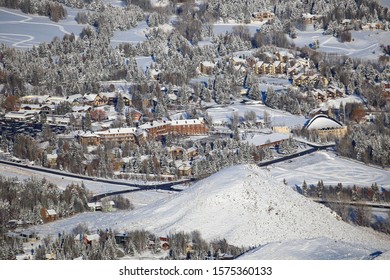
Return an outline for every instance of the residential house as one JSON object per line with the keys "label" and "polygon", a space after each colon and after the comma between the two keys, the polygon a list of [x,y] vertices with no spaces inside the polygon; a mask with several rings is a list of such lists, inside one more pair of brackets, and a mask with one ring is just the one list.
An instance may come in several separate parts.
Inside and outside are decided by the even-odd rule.
{"label": "residential house", "polygon": [[286,51],[279,51],[275,52],[276,59],[283,63],[287,63],[286,62],[291,60],[294,59],[294,55]]}
{"label": "residential house", "polygon": [[31,104],[42,104],[47,103],[48,98],[52,97],[49,95],[41,95],[43,96],[37,95],[29,95],[27,96],[20,97],[20,102],[23,102]]}
{"label": "residential house", "polygon": [[323,16],[318,14],[303,13],[301,18],[303,23],[307,25],[315,23],[315,22],[320,20]]}
{"label": "residential house", "polygon": [[255,72],[257,75],[264,74],[265,74],[265,65],[264,61],[258,61],[257,63],[256,61],[255,68]]}
{"label": "residential house", "polygon": [[85,245],[91,245],[91,246],[96,243],[98,243],[100,239],[100,235],[98,234],[93,234],[89,235],[85,234],[83,237],[83,241]]}
{"label": "residential house", "polygon": [[333,99],[341,97],[345,96],[344,95],[344,91],[338,87],[334,85],[330,85],[327,89],[327,97]]}
{"label": "residential house", "polygon": [[132,106],[133,104],[133,99],[132,94],[128,93],[121,93],[124,103],[127,106]]}
{"label": "residential house", "polygon": [[262,11],[256,12],[252,14],[252,20],[254,21],[258,21],[262,22],[264,21],[269,22],[273,20],[275,16],[275,14],[274,13],[269,11],[264,10]]}
{"label": "residential house", "polygon": [[88,111],[88,112],[92,110],[92,107],[88,105],[83,105],[85,106],[73,106],[72,108],[72,112],[80,113],[84,113]]}
{"label": "residential house", "polygon": [[98,211],[110,212],[114,210],[115,204],[115,202],[111,200],[103,200],[105,201],[100,201],[88,203],[87,204],[88,209],[93,212]]}
{"label": "residential house", "polygon": [[76,106],[80,105],[79,100],[80,102],[80,100],[83,96],[80,94],[73,94],[75,95],[70,95],[66,97],[66,101],[70,103],[71,105]]}
{"label": "residential house", "polygon": [[185,149],[181,147],[173,146],[172,147],[168,147],[168,151],[172,159],[176,160],[178,159],[182,159],[183,157],[184,151]]}
{"label": "residential house", "polygon": [[166,251],[169,250],[170,247],[169,242],[169,238],[165,237],[160,237],[159,239],[160,243],[160,247],[164,250]]}
{"label": "residential house", "polygon": [[54,221],[58,219],[58,215],[56,211],[54,209],[50,209],[42,208],[41,211],[41,215],[42,219],[46,224],[46,222],[50,222]]}
{"label": "residential house", "polygon": [[93,212],[97,211],[101,211],[103,210],[102,203],[101,201],[97,201],[99,202],[95,202],[87,203],[87,205],[88,209]]}
{"label": "residential house", "polygon": [[101,139],[100,135],[96,134],[92,132],[86,131],[88,132],[82,132],[82,133],[78,135],[78,137],[80,144],[85,145],[89,145],[96,146],[101,144]]}
{"label": "residential house", "polygon": [[286,63],[284,63],[280,61],[276,60],[278,61],[274,61],[273,66],[274,64],[275,74],[285,74],[286,72]]}
{"label": "residential house", "polygon": [[36,232],[32,231],[22,231],[20,234],[20,238],[21,238],[23,242],[33,242],[38,240],[38,237]]}
{"label": "residential house", "polygon": [[122,232],[120,232],[115,234],[115,240],[116,244],[124,245],[128,241],[130,237],[129,237],[128,233]]}
{"label": "residential house", "polygon": [[104,93],[100,93],[100,95],[102,98],[106,103],[106,104],[111,105],[115,105],[117,96],[117,93],[115,92],[102,92]]}
{"label": "residential house", "polygon": [[185,161],[187,162],[181,161],[181,163],[177,165],[178,175],[180,177],[184,177],[191,176],[192,174],[192,167],[190,163],[191,162]]}
{"label": "residential house", "polygon": [[200,72],[205,75],[211,75],[214,69],[215,65],[215,63],[208,61],[204,61],[200,63]]}
{"label": "residential house", "polygon": [[55,106],[53,105],[35,104],[21,104],[20,108],[23,110],[32,111],[44,112],[48,113],[54,111]]}
{"label": "residential house", "polygon": [[131,109],[130,113],[131,115],[131,119],[132,117],[133,122],[138,123],[140,120],[142,116],[142,113],[139,111],[135,109]]}
{"label": "residential house", "polygon": [[159,69],[151,69],[150,72],[151,77],[155,80],[160,80],[161,72]]}
{"label": "residential house", "polygon": [[50,168],[55,167],[57,166],[57,162],[58,156],[57,154],[47,154],[48,165]]}

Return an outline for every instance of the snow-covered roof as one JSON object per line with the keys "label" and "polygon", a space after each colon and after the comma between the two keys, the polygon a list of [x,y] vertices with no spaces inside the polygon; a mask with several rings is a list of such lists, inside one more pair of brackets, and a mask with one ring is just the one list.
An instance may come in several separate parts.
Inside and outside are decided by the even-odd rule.
{"label": "snow-covered roof", "polygon": [[30,117],[38,113],[36,112],[38,111],[24,110],[20,110],[18,111],[12,111],[5,114],[5,118],[12,119],[17,119]]}
{"label": "snow-covered roof", "polygon": [[38,103],[42,103],[46,102],[46,100],[51,96],[49,95],[45,95],[41,96],[37,95],[27,95],[29,96],[24,96],[20,98],[20,100],[25,101],[37,101]]}
{"label": "snow-covered roof", "polygon": [[204,61],[202,62],[201,62],[203,66],[208,67],[214,67],[215,65],[215,63],[213,62],[208,61]]}
{"label": "snow-covered roof", "polygon": [[100,207],[102,206],[102,202],[98,201],[98,202],[87,203],[87,205],[89,208],[93,208]]}
{"label": "snow-covered roof", "polygon": [[56,211],[52,209],[48,209],[46,210],[48,215],[52,216],[53,215],[57,215]]}
{"label": "snow-covered roof", "polygon": [[335,129],[343,127],[343,125],[339,122],[332,118],[326,115],[322,114],[318,114],[310,120],[309,121],[305,126],[306,129],[311,130],[316,130],[331,129]]}
{"label": "snow-covered roof", "polygon": [[144,124],[139,127],[142,129],[148,129],[156,127],[164,126],[165,125],[169,125],[170,123],[166,121],[151,121],[153,122],[149,122]]}
{"label": "snow-covered roof", "polygon": [[100,237],[100,235],[98,234],[94,234],[90,235],[84,235],[85,239],[89,241],[99,241]]}
{"label": "snow-covered roof", "polygon": [[73,102],[82,97],[82,95],[80,94],[73,94],[75,95],[70,95],[66,97],[66,100],[70,102]]}
{"label": "snow-covered roof", "polygon": [[47,159],[57,159],[58,157],[58,155],[56,154],[47,154]]}
{"label": "snow-covered roof", "polygon": [[81,112],[86,111],[91,109],[91,106],[85,105],[87,106],[76,106],[72,107],[72,111],[75,112]]}
{"label": "snow-covered roof", "polygon": [[98,134],[90,131],[85,131],[84,133],[84,131],[80,133],[79,136],[81,137],[88,138],[92,137],[90,138],[95,137],[101,137]]}
{"label": "snow-covered roof", "polygon": [[188,125],[193,124],[201,124],[203,120],[201,119],[188,119],[184,120],[177,120],[171,121],[171,125],[174,126]]}
{"label": "snow-covered roof", "polygon": [[103,131],[99,131],[94,134],[100,135],[104,135],[121,134],[127,134],[131,133],[132,134],[136,133],[137,129],[138,128],[132,127],[128,127],[130,128],[113,128]]}
{"label": "snow-covered roof", "polygon": [[242,58],[238,57],[233,57],[234,64],[235,63],[245,64],[246,62],[246,60]]}
{"label": "snow-covered roof", "polygon": [[99,94],[88,94],[84,96],[84,99],[90,101],[94,101],[98,95]]}

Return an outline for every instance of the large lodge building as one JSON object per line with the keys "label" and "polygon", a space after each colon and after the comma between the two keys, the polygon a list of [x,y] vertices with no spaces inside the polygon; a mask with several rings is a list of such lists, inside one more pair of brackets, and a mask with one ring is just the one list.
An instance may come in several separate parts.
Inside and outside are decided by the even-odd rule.
{"label": "large lodge building", "polygon": [[177,120],[171,121],[154,121],[146,123],[138,127],[124,128],[115,128],[97,132],[84,132],[78,136],[81,144],[88,145],[98,145],[104,142],[121,143],[125,142],[136,143],[144,138],[154,139],[168,134],[181,136],[196,135],[202,135],[207,134],[208,128],[202,118],[198,119]]}

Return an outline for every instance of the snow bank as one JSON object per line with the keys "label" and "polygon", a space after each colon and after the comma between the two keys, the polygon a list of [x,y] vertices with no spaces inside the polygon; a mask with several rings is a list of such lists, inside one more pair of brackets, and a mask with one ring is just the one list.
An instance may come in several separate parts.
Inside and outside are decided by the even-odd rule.
{"label": "snow bank", "polygon": [[245,260],[277,259],[290,260],[345,260],[368,259],[370,254],[375,253],[374,249],[365,248],[361,247],[357,247],[353,244],[348,243],[327,238],[314,238],[316,239],[302,240],[295,240],[283,242],[277,242],[268,244],[262,247],[257,248],[243,255],[238,259]]}
{"label": "snow bank", "polygon": [[36,228],[40,233],[56,235],[58,231],[65,230],[69,231],[79,223],[86,223],[91,229],[110,227],[122,230],[145,229],[161,235],[165,235],[171,232],[199,230],[205,239],[210,240],[224,238],[230,243],[239,246],[256,246],[274,242],[302,239],[310,239],[323,237],[339,241],[343,241],[358,244],[362,246],[384,251],[390,249],[390,237],[375,232],[350,225],[344,222],[328,208],[303,197],[284,184],[277,183],[268,172],[254,165],[241,165],[225,169],[195,184],[183,192],[130,212],[124,211],[113,213],[91,213],[81,214],[68,219],[47,224]]}

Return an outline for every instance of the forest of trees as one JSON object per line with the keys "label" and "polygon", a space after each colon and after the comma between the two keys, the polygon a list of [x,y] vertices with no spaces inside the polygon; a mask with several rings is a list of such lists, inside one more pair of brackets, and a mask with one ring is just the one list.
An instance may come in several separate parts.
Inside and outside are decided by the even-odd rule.
{"label": "forest of trees", "polygon": [[34,224],[42,222],[41,210],[42,208],[55,210],[58,214],[59,218],[63,218],[78,213],[83,212],[87,210],[87,203],[91,200],[92,194],[82,185],[68,185],[65,190],[61,190],[56,186],[45,179],[40,180],[33,178],[21,182],[14,178],[7,178],[0,175],[0,233],[2,237],[5,233],[7,224],[9,220],[17,220],[28,221]]}
{"label": "forest of trees", "polygon": [[[127,231],[119,233],[110,229],[96,231],[100,236],[98,241],[86,244],[82,238],[78,239],[74,237],[78,234],[81,238],[84,234],[92,233],[83,225],[79,225],[70,233],[61,233],[55,240],[49,237],[45,238],[34,254],[34,259],[46,259],[46,254],[54,254],[55,259],[66,260],[76,259],[97,260],[113,260],[121,258],[125,255],[134,256],[140,255],[149,252],[159,258],[171,260],[177,260],[190,259],[194,260],[217,259],[224,254],[228,254],[235,257],[248,250],[248,248],[241,248],[229,245],[227,241],[223,239],[210,242],[205,241],[201,236],[200,232],[196,231],[189,233],[180,232],[171,234],[165,237],[168,242],[169,249],[162,255],[163,249],[161,246],[159,237],[152,233],[142,230]],[[115,235],[123,237],[119,240],[115,239]]]}
{"label": "forest of trees", "polygon": [[[373,183],[370,187],[366,186],[362,186],[360,187],[356,185],[350,186],[345,186],[341,183],[334,185],[325,185],[321,179],[316,185],[312,184],[308,185],[305,180],[298,190],[300,191],[304,196],[319,199],[327,206],[337,213],[344,221],[353,223],[360,226],[369,227],[387,234],[390,234],[390,211],[388,211],[388,217],[386,218],[376,217],[372,208],[364,203],[390,203],[390,191],[384,188],[379,187],[377,183]],[[353,205],[349,205],[348,202],[357,204]]]}

